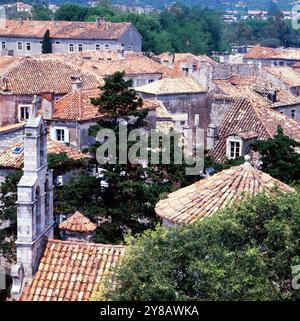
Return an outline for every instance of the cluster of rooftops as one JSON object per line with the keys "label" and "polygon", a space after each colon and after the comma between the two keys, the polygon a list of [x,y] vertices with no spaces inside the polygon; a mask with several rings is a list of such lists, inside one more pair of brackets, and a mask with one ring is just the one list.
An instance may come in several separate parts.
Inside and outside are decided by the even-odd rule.
{"label": "cluster of rooftops", "polygon": [[[20,57],[0,56],[0,84],[2,97],[12,95],[19,97],[49,94],[56,95],[52,119],[62,121],[94,121],[105,116],[91,102],[91,98],[100,97],[100,87],[104,82],[104,77],[116,71],[124,71],[126,79],[147,77],[147,83],[136,87],[139,94],[153,97],[144,99],[144,108],[156,110],[156,117],[163,119],[169,124],[173,121],[169,111],[160,100],[159,96],[206,94],[210,101],[223,101],[229,103],[230,107],[218,126],[217,140],[208,153],[221,163],[226,158],[227,140],[229,136],[236,135],[246,141],[273,138],[279,125],[283,128],[285,134],[300,142],[300,122],[275,110],[283,106],[300,106],[300,98],[288,89],[300,86],[300,75],[297,71],[300,63],[300,50],[265,48],[258,46],[251,49],[244,57],[245,61],[274,61],[270,65],[262,67],[265,74],[279,78],[279,83],[273,83],[270,79],[254,74],[250,75],[232,74],[228,77],[214,78],[214,70],[220,67],[217,62],[206,56],[198,56],[190,54],[175,54],[165,53],[151,58],[136,52],[111,52],[91,51],[43,55],[34,57]],[[126,249],[125,245],[99,244],[89,242],[98,226],[83,214],[77,211],[60,224],[61,240],[51,239],[47,240],[36,274],[24,284],[20,300],[47,301],[90,300],[94,293],[100,290],[103,281],[123,259]],[[278,190],[288,193],[294,189],[256,168],[250,161],[250,156],[246,155],[244,164],[220,172],[170,194],[158,202],[155,208],[156,213],[166,225],[190,224],[208,217],[222,209],[263,191],[271,194]],[[42,38],[46,29],[50,29],[52,37],[59,39],[103,39],[110,40],[119,39],[132,25],[127,23],[111,23],[100,21],[95,23],[61,22],[8,21],[4,28],[0,28],[0,37],[22,37],[26,35],[35,38]],[[20,168],[24,160],[23,143],[18,144],[0,153],[0,167]],[[66,153],[71,159],[82,159],[88,156],[80,151],[47,138],[48,153]],[[25,123],[5,124],[0,127],[0,135],[12,129],[22,127]],[[72,80],[80,79],[80,90],[74,90]],[[201,73],[203,65],[207,73],[203,77],[210,83],[202,82]],[[281,65],[283,59],[289,65]]]}

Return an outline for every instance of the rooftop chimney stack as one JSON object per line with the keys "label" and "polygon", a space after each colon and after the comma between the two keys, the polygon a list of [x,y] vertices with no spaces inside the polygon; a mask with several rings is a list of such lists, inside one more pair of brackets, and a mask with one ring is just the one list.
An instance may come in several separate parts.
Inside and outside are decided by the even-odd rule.
{"label": "rooftop chimney stack", "polygon": [[82,78],[79,76],[73,76],[72,78],[71,76],[71,81],[72,91],[78,91],[82,89]]}
{"label": "rooftop chimney stack", "polygon": [[98,17],[96,19],[96,25],[98,29],[100,27],[101,19],[102,18]]}
{"label": "rooftop chimney stack", "polygon": [[34,118],[38,116],[38,108],[40,100],[39,99],[35,94],[32,102],[32,111],[31,116]]}

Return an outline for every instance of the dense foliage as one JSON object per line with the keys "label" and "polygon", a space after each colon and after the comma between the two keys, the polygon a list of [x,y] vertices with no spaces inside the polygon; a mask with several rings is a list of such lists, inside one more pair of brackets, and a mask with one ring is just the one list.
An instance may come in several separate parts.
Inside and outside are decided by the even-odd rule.
{"label": "dense foliage", "polygon": [[299,147],[300,145],[299,143],[285,135],[282,128],[279,126],[276,134],[273,138],[266,140],[258,140],[253,143],[252,146],[255,151],[258,151],[261,156],[262,165],[261,163],[262,170],[268,173],[272,176],[280,180],[289,182],[294,181],[300,179],[300,154],[295,151],[295,147]]}
{"label": "dense foliage", "polygon": [[121,12],[108,6],[96,7],[86,7],[75,4],[64,4],[55,14],[55,20],[80,21],[95,21],[96,17],[103,17],[108,20],[114,22],[122,22],[127,21],[132,22],[143,37],[143,50],[158,53],[165,51],[202,53],[206,53],[215,50],[222,50],[226,49],[222,40],[222,36],[223,23],[218,13],[212,10],[206,9],[201,9],[200,7],[190,8],[180,5],[175,5],[169,10],[162,11],[161,13],[141,14],[137,14],[126,12]]}
{"label": "dense foliage", "polygon": [[147,231],[137,238],[128,240],[129,247],[122,265],[118,269],[116,276],[116,281],[120,286],[113,290],[108,286],[96,295],[94,299],[132,300],[262,300],[299,299],[299,292],[292,289],[292,266],[300,264],[300,233],[299,229],[300,219],[300,196],[298,192],[286,195],[268,196],[264,194],[259,195],[243,203],[230,207],[225,210],[192,225],[169,228],[158,225],[155,231]]}
{"label": "dense foliage", "polygon": [[[98,233],[98,240],[114,242],[122,240],[125,232],[138,233],[147,228],[154,227],[158,219],[154,211],[154,207],[163,193],[168,193],[179,187],[187,185],[200,178],[197,176],[185,176],[186,163],[175,164],[173,154],[176,137],[170,138],[171,162],[167,165],[162,163],[161,152],[159,156],[159,164],[148,163],[146,169],[139,160],[143,159],[139,152],[135,163],[128,160],[124,163],[119,160],[121,151],[127,157],[134,144],[144,138],[144,133],[140,131],[140,136],[124,144],[120,144],[121,140],[119,129],[125,121],[127,130],[126,135],[147,125],[147,117],[148,111],[143,106],[143,102],[132,88],[132,81],[123,80],[124,73],[118,72],[105,78],[105,84],[101,88],[101,97],[91,100],[98,108],[108,116],[90,128],[90,134],[97,136],[98,132],[103,129],[109,129],[113,131],[116,141],[115,155],[106,153],[104,158],[109,157],[115,161],[99,165],[104,172],[104,178],[108,186],[102,189],[99,198],[102,204],[98,208],[98,215],[103,216],[109,223],[106,230],[101,227]],[[90,152],[96,153],[99,147],[108,144],[108,140],[99,141],[90,147]],[[97,161],[101,160],[97,152]]]}

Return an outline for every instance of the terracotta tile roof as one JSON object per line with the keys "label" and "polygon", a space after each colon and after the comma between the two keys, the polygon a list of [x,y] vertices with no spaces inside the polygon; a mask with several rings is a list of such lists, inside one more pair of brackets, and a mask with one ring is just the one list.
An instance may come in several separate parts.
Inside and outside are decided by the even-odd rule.
{"label": "terracotta tile roof", "polygon": [[[217,87],[219,92],[221,91],[222,95],[228,95],[234,97],[247,98],[256,104],[268,104],[272,107],[276,107],[288,105],[300,104],[300,98],[295,96],[290,92],[286,90],[276,86],[272,83],[266,81],[259,77],[249,76],[248,77],[242,76],[233,75],[227,79],[218,80],[214,80],[214,83]],[[272,92],[276,92],[276,102],[274,103],[270,101],[265,97],[261,96]]]}
{"label": "terracotta tile roof", "polygon": [[[6,168],[19,169],[23,167],[24,154],[23,150],[17,154],[13,153],[13,150],[17,147],[23,148],[23,143],[15,145],[12,147],[0,153],[0,168]],[[77,151],[70,147],[58,142],[48,139],[47,146],[47,150],[48,154],[53,154],[66,153],[69,158],[76,160],[81,159],[87,158],[90,156]]]}
{"label": "terracotta tile roof", "polygon": [[0,28],[0,36],[19,37],[25,37],[38,38],[42,39],[47,29],[49,29],[51,38],[64,39],[83,39],[98,40],[102,39],[109,40],[115,40],[120,38],[128,29],[132,24],[127,22],[117,23],[107,22],[101,23],[99,28],[95,22],[86,22],[64,21],[41,21],[23,20],[22,23],[17,20],[6,20],[4,26]]}
{"label": "terracotta tile roof", "polygon": [[296,87],[300,86],[300,73],[299,73],[292,68],[290,67],[265,67],[264,70],[280,80],[287,85],[291,87]]}
{"label": "terracotta tile roof", "polygon": [[118,59],[114,56],[108,57],[97,57],[97,54],[90,52],[90,55],[84,55],[78,56],[72,56],[70,61],[74,64],[99,75],[100,76],[105,76],[110,75],[118,71],[124,71],[127,76],[145,75],[154,74],[159,74],[164,77],[179,77],[179,73],[158,63],[142,54],[138,53],[130,54],[126,54],[122,57],[118,56]]}
{"label": "terracotta tile roof", "polygon": [[59,225],[59,229],[64,230],[66,230],[74,232],[82,232],[84,233],[89,232],[93,232],[97,227],[97,225],[93,223],[86,217],[81,213],[77,210],[73,215],[68,218]]}
{"label": "terracotta tile roof", "polygon": [[[64,96],[56,101],[54,113],[51,119],[58,120],[80,121],[95,120],[104,117],[106,114],[99,112],[99,107],[92,104],[91,102],[91,98],[95,98],[100,96],[100,91],[97,87],[96,89],[84,90],[73,91]],[[156,108],[160,106],[158,101],[154,99],[143,99],[143,108],[151,110]]]}
{"label": "terracotta tile roof", "polygon": [[249,59],[269,59],[275,56],[277,52],[276,49],[265,47],[258,45],[259,46],[255,46],[248,51],[244,56],[244,58]]}
{"label": "terracotta tile roof", "polygon": [[277,48],[277,49],[265,47],[259,45],[250,49],[244,56],[245,59],[275,59],[296,60],[300,60],[300,49],[294,48]]}
{"label": "terracotta tile roof", "polygon": [[254,195],[262,191],[269,193],[274,193],[276,187],[285,192],[292,192],[294,189],[265,173],[252,167],[249,163],[244,165],[233,167],[201,180],[187,187],[181,189],[168,195],[168,198],[160,201],[155,208],[156,213],[162,218],[172,223],[192,223],[198,220],[211,215],[220,209],[224,208],[232,203],[241,201],[247,197]]}
{"label": "terracotta tile roof", "polygon": [[248,99],[236,99],[235,103],[233,104],[223,120],[220,126],[218,135],[219,139],[215,147],[209,153],[214,157],[216,161],[224,161],[226,154],[226,138],[230,135],[241,132],[254,131],[257,135],[257,139],[265,140],[273,137],[276,133],[279,125],[283,128],[285,134],[299,142],[300,142],[300,122],[290,118],[276,111],[272,110],[269,106],[261,104],[255,104]]}
{"label": "terracotta tile roof", "polygon": [[83,88],[97,88],[103,81],[102,77],[88,71],[80,69],[80,68],[59,59],[45,58],[38,58],[26,57],[10,65],[9,68],[0,69],[0,85],[3,91],[6,87],[7,90],[19,95],[24,94],[29,95],[47,93],[65,94],[71,91],[71,77],[81,76],[83,80]]}
{"label": "terracotta tile roof", "polygon": [[[211,65],[215,65],[219,64],[217,62],[206,55],[201,55],[197,56],[191,53],[175,53],[173,54],[174,60],[174,68],[179,66],[180,63],[184,63],[191,62],[189,63],[198,62],[205,62],[210,64]],[[172,55],[172,54],[168,52],[165,52],[157,56],[162,61],[168,61],[169,56]]]}
{"label": "terracotta tile roof", "polygon": [[205,91],[204,87],[192,77],[182,77],[180,78],[172,78],[174,79],[167,78],[156,81],[136,88],[137,92],[147,93],[155,95],[172,94],[196,93],[206,92]]}
{"label": "terracotta tile roof", "polygon": [[112,273],[112,269],[120,263],[125,253],[125,247],[121,245],[116,245],[85,243],[72,241],[48,240],[46,247],[37,272],[32,281],[24,287],[23,293],[20,299],[22,301],[88,301],[94,292],[99,291],[103,278]]}
{"label": "terracotta tile roof", "polygon": [[91,89],[89,90],[82,90],[72,91],[66,95],[56,101],[55,106],[54,113],[52,118],[56,120],[64,120],[81,121],[98,119],[104,116],[100,113],[98,107],[93,105],[91,102],[91,98],[99,97],[100,93],[100,89]]}
{"label": "terracotta tile roof", "polygon": [[142,109],[154,110],[158,110],[156,109],[161,108],[161,102],[159,100],[155,99],[143,99],[143,104]]}

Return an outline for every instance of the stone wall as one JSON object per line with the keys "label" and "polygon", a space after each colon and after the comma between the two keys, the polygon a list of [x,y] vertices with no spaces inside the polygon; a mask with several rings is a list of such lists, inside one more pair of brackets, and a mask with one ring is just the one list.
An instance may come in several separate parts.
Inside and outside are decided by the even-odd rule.
{"label": "stone wall", "polygon": [[234,74],[244,76],[255,76],[260,70],[261,69],[259,65],[253,64],[247,64],[243,63],[245,64],[219,64],[213,67],[213,72],[212,77],[214,80],[221,79],[226,79],[230,77],[230,76]]}

